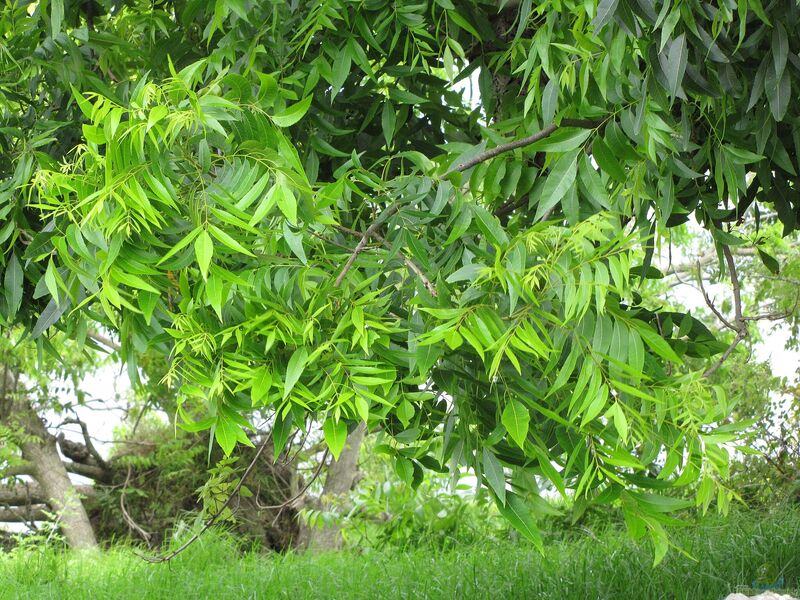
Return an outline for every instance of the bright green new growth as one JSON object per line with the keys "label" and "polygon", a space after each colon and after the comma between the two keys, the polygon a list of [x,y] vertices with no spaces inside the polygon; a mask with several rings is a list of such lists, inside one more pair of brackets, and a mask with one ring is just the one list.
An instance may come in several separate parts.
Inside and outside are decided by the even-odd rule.
{"label": "bright green new growth", "polygon": [[[89,326],[118,330],[131,377],[137,378],[137,356],[155,350],[172,358],[168,380],[180,393],[179,424],[191,430],[209,429],[227,454],[246,439],[252,413],[273,417],[278,452],[294,427],[321,429],[334,457],[343,449],[347,430],[361,420],[388,433],[402,468],[412,474],[428,467],[470,465],[493,492],[502,514],[537,544],[538,475],[581,504],[620,501],[633,537],[652,536],[658,561],[666,550],[669,513],[686,505],[661,491],[698,484],[697,505],[729,504],[727,444],[738,438],[729,424],[723,389],[711,388],[689,358],[707,358],[726,350],[696,318],[643,305],[639,295],[657,242],[668,228],[694,217],[713,233],[721,256],[728,244],[742,244],[734,225],[747,214],[782,222],[787,233],[797,227],[798,110],[788,99],[800,71],[797,6],[793,3],[594,2],[401,2],[329,0],[288,3],[195,0],[156,6],[131,2],[87,20],[75,3],[3,8],[0,103],[3,114],[0,203],[4,293],[0,310],[7,323],[22,323],[45,351],[53,326],[84,343]],[[479,86],[468,98],[460,90],[471,76]]]}

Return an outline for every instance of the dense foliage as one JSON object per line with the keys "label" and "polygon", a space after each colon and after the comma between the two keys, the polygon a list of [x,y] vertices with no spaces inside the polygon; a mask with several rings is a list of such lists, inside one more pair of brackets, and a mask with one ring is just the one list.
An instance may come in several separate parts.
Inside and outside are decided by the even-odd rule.
{"label": "dense foliage", "polygon": [[[658,240],[671,227],[693,218],[712,233],[720,257],[733,267],[729,247],[755,242],[735,233],[745,214],[782,224],[785,233],[798,228],[798,104],[789,102],[800,72],[799,8],[790,1],[643,1],[461,2],[311,1],[27,2],[7,1],[0,16],[0,178],[0,206],[4,288],[0,308],[4,322],[22,324],[43,351],[56,351],[47,339],[56,328],[83,344],[95,326],[117,331],[130,376],[137,380],[137,356],[155,350],[171,358],[165,382],[179,391],[178,421],[190,431],[210,429],[226,454],[243,442],[254,411],[269,415],[278,452],[294,428],[321,427],[330,452],[337,457],[356,421],[382,429],[403,479],[419,483],[424,469],[468,464],[489,487],[501,512],[531,540],[540,542],[533,518],[542,504],[533,474],[586,503],[620,500],[631,533],[653,538],[658,559],[668,548],[663,526],[683,503],[658,494],[659,489],[698,483],[697,503],[727,506],[728,444],[736,438],[723,391],[683,364],[686,357],[708,358],[727,348],[691,315],[667,311],[637,294]],[[662,454],[666,461],[657,476],[646,467]],[[776,269],[775,258],[761,251],[765,264]]]}

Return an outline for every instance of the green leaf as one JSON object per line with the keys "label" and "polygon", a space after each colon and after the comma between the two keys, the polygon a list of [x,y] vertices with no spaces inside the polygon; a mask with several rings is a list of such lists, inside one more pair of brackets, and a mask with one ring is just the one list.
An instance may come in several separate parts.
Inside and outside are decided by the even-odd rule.
{"label": "green leaf", "polygon": [[213,240],[211,238],[207,230],[203,230],[197,238],[194,245],[197,262],[201,272],[203,279],[207,279],[208,270],[213,256],[214,248]]}
{"label": "green leaf", "polygon": [[4,275],[4,294],[9,310],[9,318],[12,320],[17,313],[21,305],[23,294],[24,274],[20,263],[15,253],[12,253],[8,261]]}
{"label": "green leaf", "polygon": [[312,100],[312,96],[309,96],[283,111],[270,117],[274,124],[283,128],[292,126],[302,119],[310,107]]}
{"label": "green leaf", "polygon": [[51,0],[50,12],[51,32],[52,37],[56,37],[60,33],[65,13],[64,4],[64,0]]}
{"label": "green leaf", "polygon": [[273,439],[274,453],[273,462],[276,462],[284,448],[291,432],[294,415],[290,410],[284,417],[280,411],[277,412],[271,433]]}
{"label": "green leaf", "polygon": [[488,448],[483,447],[483,472],[489,485],[494,492],[500,504],[505,504],[506,500],[506,482],[504,470],[501,464],[493,453]]}
{"label": "green leaf", "polygon": [[780,21],[776,21],[772,34],[771,46],[774,71],[776,79],[782,79],[787,62],[789,47],[786,29]]}
{"label": "green leaf", "polygon": [[685,33],[681,33],[671,44],[667,56],[666,70],[665,74],[667,78],[668,86],[668,90],[671,96],[675,97],[680,90],[687,65],[687,46]]}
{"label": "green leaf", "polygon": [[264,401],[268,398],[272,383],[272,372],[266,367],[260,367],[253,375],[251,391],[251,402],[254,407],[262,405]]}
{"label": "green leaf", "polygon": [[592,147],[592,155],[596,162],[602,172],[607,174],[616,181],[622,183],[626,182],[626,175],[621,165],[608,146],[602,138],[597,137],[593,140]]}
{"label": "green leaf", "polygon": [[294,226],[297,222],[297,202],[295,197],[291,190],[282,185],[276,189],[274,198],[279,208],[288,221]]}
{"label": "green leaf", "polygon": [[226,456],[229,456],[238,441],[249,446],[254,446],[242,429],[242,425],[247,423],[242,417],[229,409],[221,405],[219,411],[214,429],[214,437]]}
{"label": "green leaf", "polygon": [[286,399],[292,390],[302,374],[305,368],[308,357],[308,350],[304,347],[298,347],[293,353],[288,362],[284,385],[283,398]]}
{"label": "green leaf", "polygon": [[351,68],[351,57],[347,47],[341,48],[333,62],[332,69],[331,92],[331,103],[338,94],[346,80]]}
{"label": "green leaf", "polygon": [[222,229],[214,225],[209,225],[209,229],[217,240],[230,249],[248,256],[254,257],[255,255]]}
{"label": "green leaf", "polygon": [[767,269],[774,275],[778,275],[780,271],[780,264],[774,257],[762,250],[758,248],[758,254],[762,262]]}
{"label": "green leaf", "polygon": [[529,427],[530,415],[526,407],[517,400],[513,399],[506,405],[500,420],[508,432],[520,448],[523,448],[526,440]]}
{"label": "green leaf", "polygon": [[782,121],[788,109],[791,93],[791,80],[788,71],[785,70],[779,78],[772,69],[768,69],[765,78],[765,89],[768,98],[770,110],[775,121]]}
{"label": "green leaf", "polygon": [[142,290],[137,295],[137,301],[140,309],[145,320],[146,324],[150,325],[153,313],[158,301],[160,298],[160,294]]}
{"label": "green leaf", "polygon": [[507,246],[509,241],[507,235],[496,217],[488,212],[485,208],[477,204],[469,205],[477,219],[477,224],[482,232],[495,247],[499,248],[503,248]]}
{"label": "green leaf", "polygon": [[568,127],[564,127],[557,130],[549,136],[529,146],[527,151],[546,152],[570,152],[579,149],[593,133],[592,129]]}
{"label": "green leaf", "polygon": [[307,259],[303,245],[303,236],[301,232],[293,232],[289,226],[288,221],[283,221],[283,237],[292,252],[303,264],[307,264]]}
{"label": "green leaf", "polygon": [[573,152],[562,156],[558,159],[551,169],[543,186],[534,219],[536,221],[540,220],[546,213],[563,199],[572,185],[574,184],[577,174],[577,154]]}
{"label": "green leaf", "polygon": [[348,432],[346,423],[342,420],[336,421],[330,416],[325,422],[323,426],[324,439],[334,459],[338,460],[341,453],[345,446]]}
{"label": "green leaf", "polygon": [[388,148],[391,144],[393,138],[396,125],[396,116],[395,111],[390,101],[386,100],[383,104],[381,119],[381,123],[382,131]]}
{"label": "green leaf", "polygon": [[206,288],[205,288],[207,300],[216,313],[220,321],[223,321],[222,308],[224,301],[224,285],[221,278],[213,274],[206,280]]}
{"label": "green leaf", "polygon": [[496,503],[499,511],[503,517],[541,552],[544,551],[542,539],[537,526],[528,506],[522,498],[513,492],[508,491],[506,495],[506,504]]}
{"label": "green leaf", "polygon": [[683,364],[682,360],[675,352],[665,339],[663,338],[647,324],[637,319],[634,319],[629,323],[636,328],[645,343],[657,354],[666,360],[672,361],[678,364]]}
{"label": "green leaf", "polygon": [[48,265],[44,275],[44,278],[47,289],[51,296],[55,299],[57,303],[59,302],[57,278],[58,278],[52,258],[48,263]]}
{"label": "green leaf", "polygon": [[38,318],[31,334],[33,338],[37,338],[43,334],[48,328],[57,322],[68,306],[69,302],[63,302],[60,307],[56,302],[55,299],[51,299]]}
{"label": "green leaf", "polygon": [[598,3],[597,13],[592,21],[592,25],[595,33],[599,33],[606,24],[612,20],[618,8],[619,0],[601,0],[599,4]]}

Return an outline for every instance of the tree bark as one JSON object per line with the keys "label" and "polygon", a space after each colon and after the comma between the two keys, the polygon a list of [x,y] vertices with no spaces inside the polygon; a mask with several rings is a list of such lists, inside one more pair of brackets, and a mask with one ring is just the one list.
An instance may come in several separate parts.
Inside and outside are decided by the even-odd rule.
{"label": "tree bark", "polygon": [[[332,461],[328,468],[319,507],[322,511],[329,510],[336,502],[337,498],[341,498],[353,488],[357,480],[360,449],[365,437],[366,429],[365,424],[361,423],[348,435],[346,444],[337,461]],[[341,549],[343,542],[340,526],[335,524],[322,527],[309,527],[302,524],[299,539],[299,546],[315,551],[327,551]]]}

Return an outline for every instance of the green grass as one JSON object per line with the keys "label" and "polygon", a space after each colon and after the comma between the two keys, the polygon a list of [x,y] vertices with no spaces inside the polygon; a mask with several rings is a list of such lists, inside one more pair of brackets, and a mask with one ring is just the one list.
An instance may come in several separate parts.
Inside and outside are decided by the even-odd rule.
{"label": "green grass", "polygon": [[149,564],[136,557],[130,549],[118,548],[95,555],[73,555],[53,550],[28,550],[0,556],[0,598],[136,599],[245,598],[416,598],[657,599],[719,599],[752,583],[760,566],[770,562],[782,574],[788,589],[800,587],[800,510],[773,514],[735,513],[726,521],[715,519],[674,532],[674,540],[697,559],[692,560],[673,550],[659,567],[652,569],[652,550],[646,545],[636,545],[614,530],[603,533],[596,539],[586,536],[570,541],[550,540],[543,557],[526,545],[508,541],[438,553],[422,548],[409,553],[384,552],[278,556],[239,551],[230,539],[218,534],[209,534],[169,564]]}

